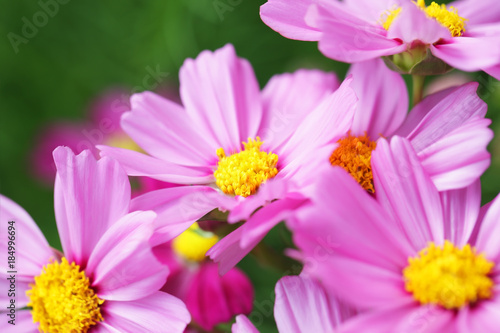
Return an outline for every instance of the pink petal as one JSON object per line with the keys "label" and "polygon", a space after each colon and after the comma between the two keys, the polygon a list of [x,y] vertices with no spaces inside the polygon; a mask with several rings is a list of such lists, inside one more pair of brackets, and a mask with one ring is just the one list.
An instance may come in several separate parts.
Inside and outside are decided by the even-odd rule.
{"label": "pink petal", "polygon": [[309,41],[316,41],[320,39],[321,34],[318,30],[308,26],[305,22],[305,17],[308,7],[315,1],[311,0],[293,0],[289,1],[283,0],[270,0],[260,7],[260,15],[263,22],[286,38]]}
{"label": "pink petal", "polygon": [[280,222],[288,219],[294,214],[295,210],[299,208],[306,203],[307,199],[300,194],[294,195],[291,194],[286,197],[268,204],[264,206],[253,214],[242,227],[245,229],[241,240],[241,248],[248,248],[249,245],[254,243],[263,239],[266,234],[276,225]]}
{"label": "pink petal", "polygon": [[122,127],[131,138],[142,148],[152,156],[169,163],[190,166],[207,167],[217,159],[215,152],[220,146],[214,142],[207,142],[206,137],[208,136],[202,129],[194,127],[191,120],[185,110],[179,105],[151,92],[145,92],[133,95],[131,99],[132,111],[124,114],[122,118]]}
{"label": "pink petal", "polygon": [[388,30],[387,37],[389,38],[402,40],[405,43],[410,44],[415,41],[419,41],[425,44],[432,44],[441,39],[451,38],[451,34],[449,30],[435,19],[427,16],[423,10],[410,1],[406,1],[401,4],[402,9],[397,17],[393,21]]}
{"label": "pink petal", "polygon": [[214,182],[213,171],[205,168],[188,167],[166,162],[132,150],[98,145],[97,147],[101,152],[101,156],[108,156],[120,162],[121,165],[130,176],[145,176],[162,181],[180,184],[204,184]]}
{"label": "pink petal", "polygon": [[55,123],[43,129],[37,136],[34,142],[34,146],[30,160],[31,161],[30,168],[35,175],[37,177],[51,186],[52,186],[55,178],[56,170],[52,155],[53,150],[59,146],[67,146],[79,153],[86,149],[91,150],[94,155],[98,156],[95,144],[101,143],[104,137],[102,132],[97,132],[92,129],[91,124],[83,123]]}
{"label": "pink petal", "polygon": [[480,332],[489,333],[493,333],[498,332],[498,328],[500,327],[500,301],[497,296],[492,300],[480,301],[474,308],[466,307],[459,312],[457,320],[458,333]]}
{"label": "pink petal", "polygon": [[39,333],[38,324],[33,323],[33,318],[29,310],[23,310],[17,309],[15,316],[15,325],[10,324],[8,321],[12,319],[4,313],[2,308],[2,319],[0,322],[0,331],[3,333]]}
{"label": "pink petal", "polygon": [[217,271],[217,265],[210,263],[203,263],[194,278],[185,299],[188,309],[192,315],[194,321],[207,331],[211,331],[216,325],[227,322],[235,315],[242,314],[248,314],[252,311],[253,295],[253,288],[249,279],[240,271],[236,269],[231,270],[225,275],[221,277]]}
{"label": "pink petal", "polygon": [[205,128],[210,131],[205,139],[212,147],[214,143],[223,148],[228,152],[239,151],[241,147],[241,142],[256,136],[262,115],[259,86],[251,66],[248,61],[238,58],[232,45],[228,45],[214,52],[204,51],[195,59],[186,59],[180,71],[181,95],[186,111],[190,118],[194,128]]}
{"label": "pink petal", "polygon": [[[427,97],[422,103],[427,102],[420,107],[421,102],[417,105],[412,113],[419,113],[413,120],[413,130],[407,132],[406,136],[411,141],[417,152],[419,152],[431,143],[445,135],[475,116],[484,117],[487,110],[487,105],[478,97],[476,91],[479,84],[475,82],[471,82],[463,85],[457,88],[451,88]],[[398,131],[397,135],[406,135]]]}
{"label": "pink petal", "polygon": [[168,274],[168,269],[157,260],[148,242],[153,232],[153,224],[156,214],[152,212],[134,212],[125,216],[112,226],[101,238],[93,250],[88,262],[86,273],[92,281],[92,285],[97,288],[98,296],[106,300],[135,300],[153,294],[162,287]]}
{"label": "pink petal", "polygon": [[349,72],[353,77],[353,81],[352,86],[359,100],[357,106],[351,130],[353,135],[363,135],[365,132],[374,140],[380,136],[387,136],[393,133],[402,123],[406,118],[408,107],[408,93],[405,83],[400,74],[390,70],[380,58],[358,63],[352,65]]}
{"label": "pink petal", "polygon": [[492,260],[498,264],[500,261],[500,244],[498,241],[498,236],[500,232],[500,223],[498,223],[500,219],[500,195],[498,195],[491,203],[481,223],[481,227],[477,236],[476,246],[479,252],[484,252],[486,257],[490,260]]}
{"label": "pink petal", "polygon": [[339,328],[339,333],[348,333],[367,332],[368,327],[370,332],[375,332],[398,333],[402,332],[423,333],[456,333],[455,318],[453,312],[434,307],[424,306],[420,306],[411,301],[397,304],[387,307],[362,314],[350,320]]}
{"label": "pink petal", "polygon": [[456,190],[441,192],[441,201],[443,206],[444,218],[444,238],[451,241],[454,244],[458,246],[463,246],[468,243],[469,240],[476,223],[479,214],[481,199],[481,189],[480,182],[478,181],[465,188]]}
{"label": "pink petal", "polygon": [[[12,274],[8,273],[8,269],[2,267],[2,271],[0,273],[0,288],[5,291],[0,294],[0,302],[6,306],[10,305],[11,299],[15,299],[15,306],[18,310],[26,307],[29,302],[29,299],[25,293],[33,287],[29,285],[34,283],[34,277],[28,278],[20,275]],[[11,284],[11,275],[15,275],[15,288]],[[42,270],[40,267],[40,271],[36,274],[39,275]]]}
{"label": "pink petal", "polygon": [[426,148],[419,152],[419,156],[425,169],[430,176],[439,191],[459,188],[470,185],[480,177],[490,164],[490,155],[487,150],[487,146],[493,137],[493,133],[487,126],[492,122],[488,119],[477,117],[471,119],[466,123],[436,141]]}
{"label": "pink petal", "polygon": [[125,302],[117,301],[108,301],[104,303],[104,321],[98,324],[109,328],[109,332],[147,332],[183,332],[190,320],[190,315],[182,301],[166,293],[161,292],[157,292],[152,295],[137,300]]}
{"label": "pink petal", "polygon": [[254,214],[240,227],[222,239],[207,252],[207,255],[215,261],[220,263],[220,273],[224,275],[227,270],[233,267],[257,245],[266,235],[270,230],[280,222],[293,216],[294,211],[307,201],[302,195],[289,195],[291,196],[270,203],[260,209]]}
{"label": "pink petal", "polygon": [[256,194],[248,197],[230,211],[228,218],[228,223],[235,223],[247,219],[260,207],[272,202],[274,200],[284,198],[290,190],[290,182],[278,176],[267,181],[260,186]]}
{"label": "pink petal", "polygon": [[484,218],[491,205],[494,201],[494,200],[486,204],[481,207],[480,208],[476,223],[474,228],[471,234],[470,238],[468,242],[470,244],[476,244],[477,240],[477,237],[481,228]]}
{"label": "pink petal", "polygon": [[244,229],[244,225],[240,227],[223,238],[209,250],[207,251],[206,256],[209,256],[214,262],[219,263],[219,274],[224,275],[240,261],[259,243],[261,239],[258,239],[244,248],[241,247],[240,243]]}
{"label": "pink petal", "polygon": [[245,315],[239,315],[237,316],[236,317],[236,322],[232,325],[231,330],[232,333],[260,333]]}
{"label": "pink petal", "polygon": [[228,301],[229,307],[233,314],[250,314],[252,311],[254,299],[254,288],[251,281],[244,272],[237,268],[233,268],[231,271],[220,277],[222,281],[224,292]]}
{"label": "pink petal", "polygon": [[152,245],[157,245],[169,241],[184,231],[197,220],[214,209],[219,208],[224,211],[232,209],[237,202],[236,198],[228,196],[208,186],[185,186],[158,190],[149,192],[133,199],[131,203],[131,210],[152,210],[156,212],[158,216],[154,223],[155,229],[155,233],[151,241]]}
{"label": "pink petal", "polygon": [[[405,291],[403,277],[401,272],[406,263],[402,261],[398,268],[387,268],[369,263],[363,258],[348,258],[337,252],[340,256],[333,253],[327,255],[323,254],[312,258],[309,257],[304,268],[304,273],[319,279],[327,290],[346,302],[350,305],[360,309],[377,308],[384,306],[388,306],[397,302],[408,300],[413,300],[411,295]],[[320,246],[316,245],[317,252],[319,253]],[[338,251],[343,251],[340,247]],[[372,262],[377,261],[374,258]]]}
{"label": "pink petal", "polygon": [[459,1],[454,1],[451,5],[457,9],[459,15],[467,19],[466,26],[466,32],[469,25],[473,26],[477,24],[492,23],[500,21],[500,8],[498,4],[497,0],[484,0],[480,1],[466,0],[461,0]]}
{"label": "pink petal", "polygon": [[499,64],[500,54],[500,38],[497,36],[493,37],[454,37],[453,39],[449,39],[445,42],[430,46],[430,49],[433,54],[447,63],[451,66],[466,71],[475,71],[495,66]]}
{"label": "pink petal", "polygon": [[350,87],[352,80],[349,76],[344,81],[339,88],[312,111],[310,115],[306,118],[288,141],[284,147],[280,148],[279,155],[284,168],[280,171],[285,174],[301,167],[304,155],[326,144],[336,141],[346,134],[351,127],[357,100],[353,89]]}
{"label": "pink petal", "polygon": [[500,80],[500,65],[498,65],[491,67],[487,68],[483,68],[484,71],[488,74],[494,77],[495,79]]}
{"label": "pink petal", "polygon": [[[489,155],[486,150],[486,146],[491,138],[491,132],[487,127],[489,121],[483,119],[486,113],[487,105],[476,95],[477,83],[468,83],[456,88],[451,88],[429,96],[412,110],[407,120],[396,133],[407,137],[418,154],[426,170],[432,177],[439,190],[464,187],[473,182],[485,169],[489,164]],[[471,148],[466,150],[461,149],[459,154],[456,148],[465,146]]]}
{"label": "pink petal", "polygon": [[[393,8],[397,5],[399,5],[401,1],[397,0],[345,0],[341,2],[345,5],[349,12],[364,20],[369,21],[375,21],[381,18],[382,14]],[[331,5],[329,0],[318,0],[325,6]]]}
{"label": "pink petal", "polygon": [[312,260],[312,266],[324,266],[328,269],[336,267],[325,265],[324,261],[337,254],[352,258],[397,274],[400,274],[401,267],[414,252],[395,225],[391,218],[373,198],[341,167],[331,167],[317,172],[318,181],[311,196],[312,205],[302,207],[295,213],[295,221],[292,226],[295,244],[304,252],[304,257]]}
{"label": "pink petal", "polygon": [[411,244],[416,252],[426,247],[429,241],[442,243],[444,239],[443,220],[443,214],[438,191],[420,164],[416,155],[408,140],[395,136],[389,144],[385,139],[380,139],[377,143],[377,148],[372,154],[372,167],[377,199],[396,220],[396,227],[405,235],[405,239]]}
{"label": "pink petal", "polygon": [[[50,259],[55,257],[53,252],[44,236],[29,214],[15,202],[0,194],[0,221],[2,225],[1,233],[0,252],[1,263],[0,261],[1,274],[9,274],[8,271],[15,271],[17,276],[18,281],[32,282],[33,277],[40,274],[43,266],[49,263]],[[8,265],[8,247],[9,237],[13,237],[15,252],[15,265],[13,270]],[[11,231],[13,235],[9,235],[9,221],[15,222]]]}
{"label": "pink petal", "polygon": [[314,5],[310,7],[308,14],[310,18],[307,24],[317,26],[323,33],[319,42],[319,50],[328,57],[338,61],[349,62],[358,62],[380,57],[380,56],[396,54],[404,51],[407,47],[400,42],[386,37],[386,31],[381,27],[357,18],[341,6],[339,2],[331,2],[329,10]]}
{"label": "pink petal", "polygon": [[54,152],[54,159],[58,172],[56,179],[54,194],[56,220],[64,253],[69,262],[75,261],[79,265],[85,266],[92,250],[106,230],[121,217],[128,212],[131,192],[128,178],[124,171],[118,163],[108,158],[103,158],[97,162],[88,150],[76,156],[68,147],[59,147]]}
{"label": "pink petal", "polygon": [[309,278],[302,276],[286,276],[279,280],[276,286],[276,295],[274,311],[279,332],[332,332],[347,318],[344,314],[349,313],[349,309],[332,297],[329,297],[320,284]]}
{"label": "pink petal", "polygon": [[446,89],[445,89],[427,96],[412,109],[401,126],[393,135],[405,137],[409,136],[419,125],[427,114],[437,105],[444,99],[456,90],[461,88],[455,87],[451,87]]}
{"label": "pink petal", "polygon": [[289,137],[301,123],[306,116],[319,105],[321,101],[335,91],[340,86],[334,73],[327,73],[317,70],[305,70],[303,69],[291,74],[289,73],[273,76],[264,89],[262,93],[263,111],[263,116],[259,131],[259,135],[263,140],[273,151]]}

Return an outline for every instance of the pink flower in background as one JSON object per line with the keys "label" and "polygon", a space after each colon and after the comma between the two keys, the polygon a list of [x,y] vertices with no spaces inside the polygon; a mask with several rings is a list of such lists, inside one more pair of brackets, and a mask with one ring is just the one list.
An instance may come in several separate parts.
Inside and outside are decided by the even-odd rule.
{"label": "pink flower in background", "polygon": [[[49,125],[41,130],[36,139],[30,159],[31,170],[38,179],[50,185],[53,184],[56,170],[52,155],[53,150],[59,146],[67,146],[77,153],[87,150],[91,151],[95,157],[99,157],[98,151],[94,145],[105,144],[112,146],[136,150],[141,150],[120,127],[120,119],[123,113],[130,110],[129,93],[124,89],[115,88],[105,92],[92,102],[88,110],[88,118],[79,122],[60,121]],[[139,192],[145,192],[150,189],[157,189],[166,187],[165,185],[155,184],[150,180],[138,179],[139,185]],[[174,101],[179,102],[179,98],[169,85],[161,88],[161,94],[170,98]]]}
{"label": "pink flower in background", "polygon": [[[329,332],[334,332],[345,321],[356,314],[356,312],[326,292],[320,284],[312,279],[302,276],[286,276],[279,280],[275,288],[276,296],[274,310],[274,315],[279,332],[290,333]],[[254,333],[259,332],[246,316],[241,315],[236,317],[236,322],[232,327],[232,333]]]}
{"label": "pink flower in background", "polygon": [[229,322],[235,315],[248,314],[252,311],[254,294],[253,287],[249,279],[241,271],[236,268],[231,269],[223,276],[219,275],[216,263],[204,262],[194,276],[186,296],[185,301],[187,307],[191,314],[194,321],[200,324],[202,328],[208,331],[212,330],[215,326],[221,323]]}
{"label": "pink flower in background", "polygon": [[[16,232],[16,305],[17,309],[16,327],[3,320],[0,325],[2,332],[35,332],[39,330],[46,332],[134,332],[138,331],[157,332],[182,332],[191,319],[183,301],[159,290],[165,282],[169,269],[157,260],[148,242],[153,233],[156,214],[150,211],[137,211],[129,213],[130,189],[128,178],[117,162],[104,158],[97,162],[90,152],[86,150],[76,157],[68,147],[60,147],[53,152],[57,170],[55,189],[55,213],[63,254],[51,248],[30,216],[18,205],[6,197],[0,196],[0,217],[3,225],[7,226],[9,221],[13,221]],[[2,260],[1,283],[6,289],[7,255],[7,235],[1,239]],[[2,294],[3,303],[8,304],[7,295]],[[30,311],[21,309],[28,306]],[[2,316],[6,315],[3,308]]]}
{"label": "pink flower in background", "polygon": [[337,169],[319,173],[317,187],[310,206],[301,208],[296,214],[294,239],[295,243],[309,261],[305,263],[304,272],[319,279],[328,290],[353,306],[367,311],[341,325],[340,332],[408,332],[496,332],[499,326],[500,298],[500,247],[496,237],[500,232],[500,196],[480,211],[480,189],[479,181],[463,189],[439,193],[417,157],[410,143],[405,138],[395,137],[389,142],[380,139],[372,160],[377,192],[375,199],[360,188],[343,170]]}
{"label": "pink flower in background", "polygon": [[495,0],[475,1],[471,0],[455,1],[444,7],[433,3],[426,6],[423,0],[414,1],[404,0],[348,0],[344,1],[328,0],[269,0],[261,9],[261,18],[269,26],[287,38],[319,42],[319,48],[322,53],[335,60],[352,63],[372,59],[383,56],[392,56],[407,52],[408,56],[391,58],[396,63],[404,64],[409,61],[407,70],[411,70],[412,65],[431,54],[453,67],[466,71],[484,70],[496,78],[500,79],[500,8]]}
{"label": "pink flower in background", "polygon": [[206,251],[217,242],[218,237],[212,233],[202,230],[196,223],[171,242],[165,243],[153,248],[154,253],[160,261],[168,266],[170,270],[169,277],[162,290],[179,298],[185,302],[194,322],[206,331],[211,331],[216,325],[228,322],[235,316],[241,314],[249,314],[252,310],[254,298],[254,290],[251,282],[247,276],[237,268],[233,268],[223,276],[219,275],[216,264],[208,260],[205,256]]}
{"label": "pink flower in background", "polygon": [[[182,106],[148,92],[133,95],[131,99],[132,111],[122,116],[122,128],[149,156],[130,150],[101,146],[102,155],[113,157],[123,165],[130,176],[144,176],[176,184],[193,185],[155,191],[136,198],[132,204],[133,209],[153,210],[159,214],[158,220],[178,220],[178,233],[156,231],[154,245],[164,242],[178,235],[196,220],[216,208],[231,212],[228,220],[232,223],[248,219],[243,227],[248,238],[242,247],[238,246],[241,230],[236,232],[227,242],[234,244],[231,259],[220,268],[225,273],[254,247],[270,229],[305,200],[300,193],[300,181],[309,168],[313,168],[316,161],[311,159],[309,166],[303,166],[308,157],[303,154],[307,146],[320,146],[324,143],[316,137],[316,132],[327,131],[333,135],[345,132],[352,118],[356,100],[348,79],[339,89],[335,75],[313,70],[300,70],[295,73],[274,76],[261,93],[250,63],[237,57],[232,46],[228,45],[214,52],[204,51],[195,59],[187,59],[180,71]],[[321,123],[314,128],[303,122],[307,115]],[[262,206],[258,213],[250,215]]]}
{"label": "pink flower in background", "polygon": [[[87,150],[91,151],[95,157],[98,157],[98,152],[94,145],[105,143],[126,145],[131,148],[133,143],[121,129],[119,123],[120,116],[129,109],[128,93],[121,89],[115,89],[106,92],[92,103],[89,109],[89,119],[79,122],[59,122],[49,125],[38,134],[32,154],[31,158],[32,170],[37,178],[49,184],[53,184],[56,172],[55,164],[53,160],[52,153],[57,146],[67,146],[77,153]],[[125,144],[130,141],[131,144]]]}

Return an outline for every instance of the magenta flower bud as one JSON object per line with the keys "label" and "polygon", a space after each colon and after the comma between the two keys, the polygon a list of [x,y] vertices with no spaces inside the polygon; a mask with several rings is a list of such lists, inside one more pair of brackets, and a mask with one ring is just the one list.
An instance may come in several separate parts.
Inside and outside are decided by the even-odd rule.
{"label": "magenta flower bud", "polygon": [[254,289],[249,279],[243,272],[236,268],[231,269],[229,272],[222,276],[219,275],[216,264],[211,262],[207,262],[202,265],[192,281],[191,287],[186,295],[185,302],[192,316],[193,320],[199,324],[205,330],[210,331],[218,324],[230,321],[233,316],[240,314],[248,314],[252,311],[252,307],[254,296]]}

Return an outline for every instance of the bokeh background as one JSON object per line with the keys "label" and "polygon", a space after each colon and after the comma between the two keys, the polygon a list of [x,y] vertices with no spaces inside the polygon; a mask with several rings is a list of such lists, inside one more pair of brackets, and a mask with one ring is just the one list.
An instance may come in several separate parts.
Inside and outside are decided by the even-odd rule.
{"label": "bokeh background", "polygon": [[[302,67],[334,71],[342,79],[349,66],[325,58],[318,52],[316,44],[285,39],[261,22],[258,9],[266,0],[162,0],[80,1],[76,0],[2,1],[0,16],[0,141],[0,192],[17,202],[29,212],[54,247],[60,248],[54,217],[52,187],[36,179],[33,172],[37,167],[30,156],[43,128],[55,122],[65,121],[78,123],[87,119],[92,103],[104,92],[114,88],[119,88],[129,93],[151,89],[154,82],[143,84],[151,68],[162,73],[158,88],[178,89],[178,71],[185,58],[195,57],[204,49],[214,50],[232,42],[240,56],[250,60],[262,87],[275,74],[293,71]],[[275,283],[283,273],[271,267],[260,268],[253,258],[247,258],[241,265],[254,282],[257,291],[256,310],[251,318],[264,332],[275,331],[272,315],[272,292]],[[482,73],[470,73],[470,79],[480,82],[479,94],[489,105],[488,117],[493,120],[492,129],[500,134],[500,83]],[[492,155],[492,165],[482,178],[483,190],[483,203],[490,201],[500,190],[500,141],[496,136],[489,148]],[[265,241],[279,249],[288,246],[288,236],[281,225]],[[27,21],[38,25],[26,35],[25,25]]]}

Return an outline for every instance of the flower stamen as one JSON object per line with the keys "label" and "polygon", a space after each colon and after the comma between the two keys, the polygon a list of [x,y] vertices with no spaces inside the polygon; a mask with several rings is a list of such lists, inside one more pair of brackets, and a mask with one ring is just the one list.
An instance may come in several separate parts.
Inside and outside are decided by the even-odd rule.
{"label": "flower stamen", "polygon": [[27,306],[32,308],[31,312],[33,317],[33,322],[38,323],[40,332],[70,332],[85,333],[98,322],[103,320],[100,308],[104,301],[97,296],[84,272],[80,270],[80,267],[73,262],[70,265],[64,256],[60,262],[52,262],[43,267],[42,272],[39,276],[35,277],[35,283],[29,285],[33,288],[27,291],[27,295],[30,300]]}
{"label": "flower stamen", "polygon": [[217,149],[216,153],[219,159],[214,175],[216,181],[216,185],[226,194],[246,197],[250,195],[255,194],[259,186],[267,180],[273,178],[278,172],[277,166],[278,158],[277,154],[264,152],[260,150],[262,143],[258,136],[255,141],[249,137],[248,142],[243,142],[244,150],[226,157],[226,155],[223,148]]}
{"label": "flower stamen", "polygon": [[493,262],[489,261],[481,254],[476,254],[476,249],[468,244],[460,249],[450,242],[446,240],[443,246],[436,246],[432,241],[428,247],[419,252],[417,257],[409,258],[409,264],[403,271],[406,290],[412,293],[414,298],[422,304],[436,304],[448,309],[458,309],[466,305],[473,304],[482,299],[487,299],[492,296],[493,282],[489,276],[494,266]]}
{"label": "flower stamen", "polygon": [[353,136],[350,134],[345,138],[339,140],[338,142],[339,146],[335,149],[330,157],[330,163],[334,166],[340,166],[350,173],[355,180],[366,190],[374,194],[373,177],[371,166],[371,153],[376,147],[376,142],[370,140],[366,133],[362,136]]}
{"label": "flower stamen", "polygon": [[[426,13],[428,17],[436,19],[440,24],[449,29],[450,32],[453,37],[460,37],[465,31],[466,19],[458,15],[458,10],[451,5],[448,9],[444,3],[440,5],[433,1],[429,6],[425,6],[425,0],[417,0],[414,4]],[[402,7],[397,7],[383,13],[381,19],[382,25],[385,30],[388,30],[394,20],[400,13]]]}

